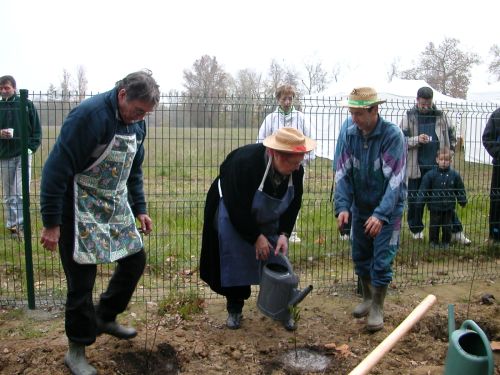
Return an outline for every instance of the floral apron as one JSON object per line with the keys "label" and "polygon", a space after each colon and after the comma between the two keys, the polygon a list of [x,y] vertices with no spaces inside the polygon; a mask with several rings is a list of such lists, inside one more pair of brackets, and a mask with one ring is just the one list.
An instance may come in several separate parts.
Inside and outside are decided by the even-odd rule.
{"label": "floral apron", "polygon": [[136,136],[135,135],[116,135],[99,158],[85,171],[75,176],[74,184],[75,200],[75,240],[73,257],[76,262],[82,264],[90,264],[109,263],[138,252],[143,248],[142,239],[136,226],[135,219],[128,201],[128,195],[127,182],[137,149]]}
{"label": "floral apron", "polygon": [[[220,199],[218,213],[218,229],[221,276],[221,286],[226,287],[252,285],[257,285],[260,281],[260,272],[263,261],[256,260],[255,246],[241,238],[241,237],[233,226],[222,198],[222,193],[219,180],[218,184]],[[292,177],[290,174],[287,191],[282,199],[275,198],[263,192],[263,186],[272,162],[272,158],[269,158],[265,173],[258,189],[253,198],[251,215],[252,214],[258,224],[261,231],[275,248],[278,237],[279,221],[280,216],[285,212],[291,203],[294,197],[294,189]]]}

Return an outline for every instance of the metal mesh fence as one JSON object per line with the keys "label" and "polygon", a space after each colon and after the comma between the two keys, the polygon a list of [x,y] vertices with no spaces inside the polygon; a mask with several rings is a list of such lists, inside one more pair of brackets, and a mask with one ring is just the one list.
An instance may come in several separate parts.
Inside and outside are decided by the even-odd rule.
{"label": "metal mesh fence", "polygon": [[[147,119],[146,159],[143,167],[149,212],[154,222],[154,232],[144,239],[148,258],[147,268],[134,297],[140,301],[160,300],[170,294],[193,289],[206,297],[214,296],[199,278],[198,267],[205,195],[225,156],[236,147],[256,141],[258,129],[266,115],[275,109],[274,98],[244,98],[240,97],[198,98],[179,96],[163,96],[160,105]],[[457,129],[458,143],[453,165],[463,177],[469,201],[465,208],[457,207],[457,213],[462,223],[464,232],[473,242],[468,246],[456,242],[446,249],[431,249],[427,240],[415,241],[410,234],[405,217],[400,239],[400,248],[394,264],[394,287],[434,283],[448,283],[476,278],[495,278],[499,273],[499,249],[485,241],[488,237],[489,190],[491,175],[490,160],[481,143],[482,130],[495,106],[491,104],[462,103],[438,103],[437,106],[451,118]],[[303,203],[296,227],[300,242],[290,244],[290,259],[303,284],[313,284],[316,291],[352,290],[356,284],[350,253],[350,241],[342,241],[336,227],[331,198],[333,176],[331,160],[341,124],[348,115],[347,110],[339,105],[339,97],[308,97],[295,104],[305,115],[311,127],[312,135],[318,142],[317,157],[306,168]],[[66,291],[65,279],[58,255],[47,252],[39,244],[42,225],[39,210],[39,185],[43,164],[55,141],[65,117],[81,100],[76,97],[50,97],[41,93],[31,93],[30,97],[38,110],[43,129],[42,146],[33,156],[30,203],[35,301],[37,305],[62,304]],[[27,240],[19,241],[11,237],[8,231],[0,231],[0,305],[25,305],[27,298],[25,246]],[[380,115],[398,125],[414,103],[401,100],[391,100],[380,106]],[[100,266],[95,291],[97,296],[106,286],[114,265]],[[429,215],[426,211],[423,222],[428,226]]]}

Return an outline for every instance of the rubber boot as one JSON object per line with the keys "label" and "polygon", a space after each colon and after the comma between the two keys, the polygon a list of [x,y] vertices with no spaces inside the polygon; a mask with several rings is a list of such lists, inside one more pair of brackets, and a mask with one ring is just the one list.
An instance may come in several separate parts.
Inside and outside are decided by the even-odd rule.
{"label": "rubber boot", "polygon": [[100,335],[104,333],[108,334],[120,339],[129,339],[133,338],[137,336],[137,332],[134,328],[121,325],[115,321],[106,322],[102,320],[98,317],[96,317],[97,335]]}
{"label": "rubber boot", "polygon": [[363,302],[357,305],[354,309],[352,314],[356,318],[360,318],[365,317],[369,313],[372,303],[371,281],[370,278],[360,278],[362,292]]}
{"label": "rubber boot", "polygon": [[73,375],[97,375],[97,370],[92,366],[88,363],[85,354],[85,345],[69,341],[69,348],[65,356],[64,361],[65,364],[70,370]]}
{"label": "rubber boot", "polygon": [[376,287],[372,286],[372,295],[373,301],[368,315],[366,327],[368,331],[373,332],[379,331],[383,328],[384,324],[383,317],[384,319],[384,314],[383,310],[384,302],[387,291],[388,285]]}

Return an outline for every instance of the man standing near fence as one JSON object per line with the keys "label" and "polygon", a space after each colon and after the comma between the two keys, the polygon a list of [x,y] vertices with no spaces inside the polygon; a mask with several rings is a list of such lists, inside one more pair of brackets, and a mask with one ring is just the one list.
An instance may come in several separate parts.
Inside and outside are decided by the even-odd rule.
{"label": "man standing near fence", "polygon": [[[401,127],[407,140],[408,146],[407,174],[408,180],[408,204],[407,221],[414,240],[424,240],[423,208],[417,203],[418,193],[423,176],[436,166],[436,155],[440,147],[447,147],[454,152],[456,143],[455,128],[448,116],[433,103],[433,90],[429,87],[421,87],[417,92],[417,102],[415,107],[408,111],[406,116],[402,118]],[[453,211],[452,224],[452,240],[468,246],[472,242],[464,235],[462,225],[454,209]]]}
{"label": "man standing near fence", "polygon": [[[143,143],[146,135],[145,116],[153,110],[159,101],[159,88],[149,71],[139,71],[128,75],[117,83],[114,89],[84,101],[70,113],[64,122],[59,136],[43,168],[41,184],[41,209],[43,225],[40,241],[44,248],[53,251],[58,247],[68,286],[65,317],[65,327],[69,342],[69,349],[65,357],[65,363],[73,374],[95,374],[97,370],[86,361],[85,347],[94,343],[97,335],[104,333],[123,339],[134,338],[137,333],[135,329],[123,326],[116,322],[116,317],[125,310],[145,267],[146,257],[140,232],[148,235],[152,229],[152,221],[147,213],[143,185],[142,165],[144,157]],[[106,291],[101,294],[98,304],[94,307],[92,295],[98,263],[109,263],[118,262]]]}
{"label": "man standing near fence", "polygon": [[[2,180],[3,195],[6,212],[5,224],[12,237],[21,240],[23,236],[22,179],[21,154],[22,153],[21,144],[20,99],[16,92],[16,82],[13,76],[8,75],[0,77],[0,172]],[[28,111],[27,116],[29,121],[27,125],[28,165],[28,180],[31,176],[31,168],[32,154],[37,150],[40,145],[42,132],[39,117],[37,111],[32,102],[27,100]]]}
{"label": "man standing near fence", "polygon": [[363,302],[354,308],[353,314],[357,319],[368,315],[366,329],[372,332],[382,329],[384,324],[383,307],[387,290],[392,278],[392,263],[398,249],[402,215],[406,196],[405,174],[406,152],[403,135],[398,126],[383,119],[378,113],[378,105],[386,101],[379,99],[376,91],[369,87],[354,88],[345,104],[349,109],[354,125],[348,127],[344,137],[340,139],[340,151],[336,167],[335,182],[335,211],[339,231],[347,224],[352,212],[352,257],[355,267],[355,272],[361,281]]}
{"label": "man standing near fence", "polygon": [[482,143],[489,155],[492,157],[493,169],[491,181],[490,196],[489,223],[489,236],[488,241],[492,244],[500,244],[500,108],[497,108],[491,115],[488,120],[482,135]]}
{"label": "man standing near fence", "polygon": [[[305,136],[311,138],[311,132],[309,124],[306,120],[304,114],[296,109],[293,104],[293,101],[296,95],[295,88],[290,85],[286,84],[279,87],[278,88],[275,95],[278,105],[274,112],[267,115],[259,129],[257,141],[258,143],[262,143],[265,138],[275,133],[279,128],[290,127],[297,129]],[[290,235],[289,242],[298,243],[302,240],[297,236],[296,226]],[[314,150],[306,155],[303,162],[304,167],[315,158]]]}

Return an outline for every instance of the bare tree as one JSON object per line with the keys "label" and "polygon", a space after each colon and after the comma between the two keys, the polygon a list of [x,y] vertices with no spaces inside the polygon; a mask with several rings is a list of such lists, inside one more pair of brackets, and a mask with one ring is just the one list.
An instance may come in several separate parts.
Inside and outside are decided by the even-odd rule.
{"label": "bare tree", "polygon": [[388,82],[392,82],[393,79],[398,76],[399,66],[399,58],[395,58],[390,65],[389,70],[387,73]]}
{"label": "bare tree", "polygon": [[78,96],[80,101],[84,99],[87,88],[88,81],[86,77],[86,71],[84,67],[85,66],[79,65],[77,68],[77,86]]}
{"label": "bare tree", "polygon": [[500,81],[500,49],[499,45],[494,44],[496,45],[491,46],[490,53],[493,57],[493,59],[489,65],[488,69],[490,73],[494,75],[497,81]]}
{"label": "bare tree", "polygon": [[229,90],[229,86],[232,81],[232,77],[227,73],[223,69],[218,63],[216,57],[211,57],[207,55],[203,55],[200,59],[195,61],[191,70],[184,70],[184,86],[187,90],[186,95],[194,98],[188,109],[190,116],[190,123],[196,127],[223,127],[227,126],[227,118],[221,115],[220,107],[225,105],[224,101]]}
{"label": "bare tree", "polygon": [[333,79],[337,84],[341,73],[341,65],[338,63],[336,63],[332,69],[332,75]]}
{"label": "bare tree", "polygon": [[310,94],[323,92],[326,88],[329,83],[329,79],[328,74],[323,68],[321,62],[312,62],[305,64],[305,68],[307,76],[307,80],[302,80],[302,83],[305,89],[305,93],[310,95]]}
{"label": "bare tree", "polygon": [[236,97],[257,97],[261,94],[262,88],[262,75],[257,73],[253,70],[249,69],[244,69],[239,71],[234,81],[234,87],[233,91]]}
{"label": "bare tree", "polygon": [[71,83],[71,74],[65,69],[63,69],[63,75],[60,86],[61,88],[61,95],[63,100],[68,100],[70,96],[70,92],[71,88],[70,89]]}
{"label": "bare tree", "polygon": [[401,73],[401,78],[418,79],[425,79],[430,85],[444,94],[459,98],[465,98],[470,84],[471,70],[473,65],[482,62],[477,54],[470,52],[463,52],[458,48],[459,40],[452,38],[446,38],[440,46],[436,47],[431,41],[421,54],[419,63],[414,67]]}
{"label": "bare tree", "polygon": [[51,83],[50,82],[49,88],[47,90],[47,98],[50,100],[52,100],[56,98],[57,96],[57,91],[55,86]]}
{"label": "bare tree", "polygon": [[228,91],[228,87],[230,79],[230,75],[224,71],[222,67],[218,63],[216,57],[211,57],[207,55],[203,55],[200,59],[195,61],[191,70],[184,70],[184,86],[187,90],[187,95],[191,96],[208,98],[221,96],[225,96]]}
{"label": "bare tree", "polygon": [[265,82],[265,95],[272,97],[275,93],[278,87],[284,84],[288,84],[294,86],[298,92],[298,96],[300,96],[299,79],[298,73],[291,67],[284,67],[279,64],[274,58],[271,63],[270,68],[268,74],[268,78]]}

